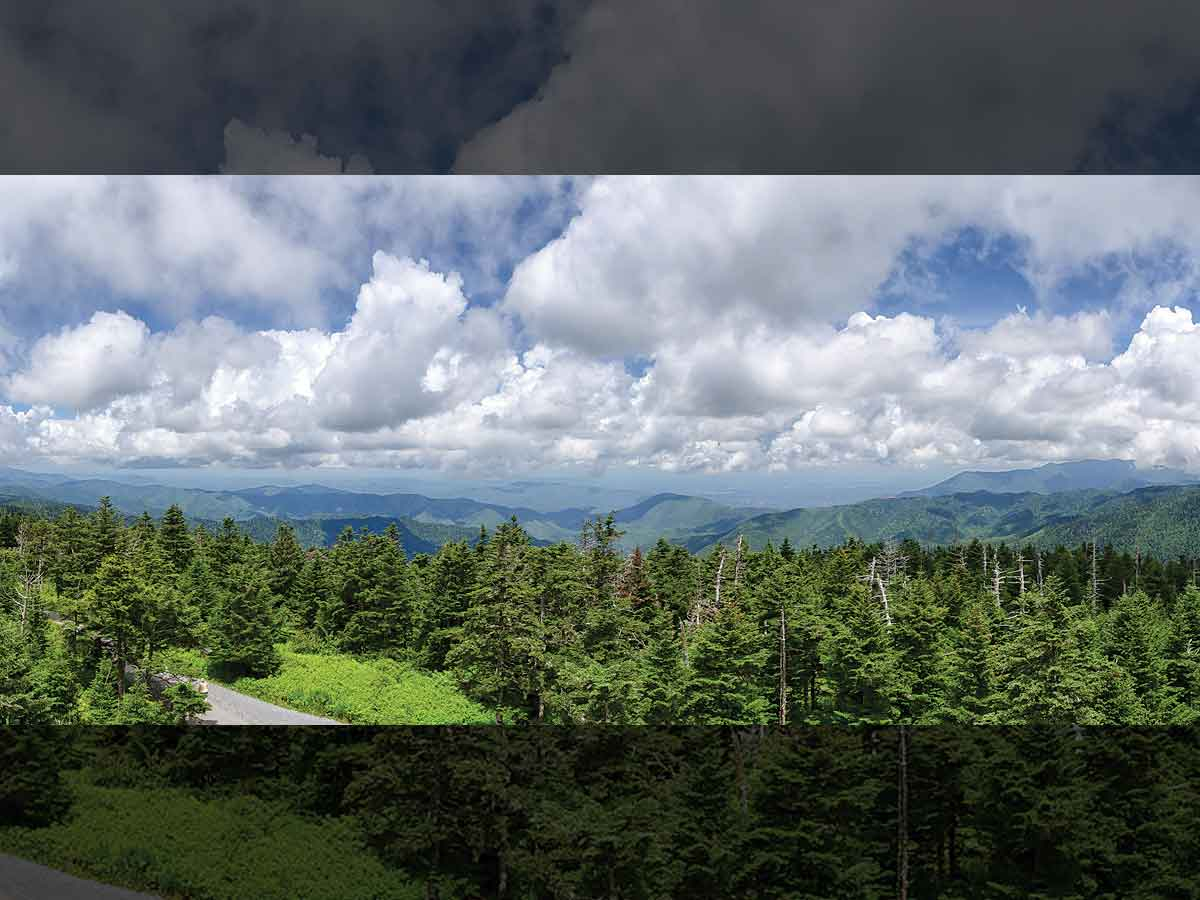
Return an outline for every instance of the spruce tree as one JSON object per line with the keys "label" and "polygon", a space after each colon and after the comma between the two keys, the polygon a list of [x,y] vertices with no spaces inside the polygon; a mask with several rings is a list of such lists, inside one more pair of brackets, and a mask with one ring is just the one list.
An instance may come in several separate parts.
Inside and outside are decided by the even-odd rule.
{"label": "spruce tree", "polygon": [[1137,698],[1137,708],[1133,724],[1163,724],[1169,717],[1169,702],[1167,694],[1167,622],[1144,591],[1139,590],[1121,595],[1106,616],[1103,628],[1103,649],[1106,655],[1132,678],[1132,688]]}
{"label": "spruce tree", "polygon": [[847,597],[842,606],[845,611],[845,620],[834,622],[823,650],[824,665],[833,684],[835,720],[845,722],[888,722],[897,719],[903,688],[895,650],[879,602],[863,584],[851,583]]}
{"label": "spruce tree", "polygon": [[85,570],[89,576],[96,572],[105,558],[117,552],[120,535],[123,529],[121,518],[114,508],[109,497],[102,497],[98,507],[89,520]]}
{"label": "spruce tree", "polygon": [[497,722],[502,722],[505,708],[525,708],[538,691],[545,662],[543,633],[538,615],[536,594],[528,572],[529,537],[514,520],[498,527],[485,546],[468,608],[465,613],[460,640],[447,655],[447,667],[457,670],[464,689],[494,709]]}
{"label": "spruce tree", "polygon": [[54,522],[55,563],[52,572],[59,595],[74,601],[81,599],[87,588],[92,569],[88,568],[91,545],[90,523],[72,506],[67,506]]}
{"label": "spruce tree", "polygon": [[116,688],[119,695],[124,693],[126,667],[141,655],[152,598],[145,582],[140,576],[128,549],[105,558],[94,578],[93,586],[86,599],[88,625],[103,639],[111,642],[113,662],[116,674]]}
{"label": "spruce tree", "polygon": [[669,609],[660,609],[650,624],[648,641],[643,654],[643,679],[641,717],[645,723],[660,726],[676,724],[680,721],[679,712],[684,695],[687,673],[683,660],[682,643],[678,625],[673,619]]}
{"label": "spruce tree", "polygon": [[128,530],[128,534],[131,539],[132,546],[137,547],[157,542],[157,530],[155,524],[148,511],[143,511]]}
{"label": "spruce tree", "polygon": [[961,625],[950,633],[943,665],[939,674],[937,698],[931,717],[932,721],[970,724],[978,722],[993,711],[997,685],[993,670],[993,624],[990,617],[991,606],[982,599],[969,600],[961,614]]}
{"label": "spruce tree", "polygon": [[474,584],[476,555],[466,542],[454,542],[443,545],[434,556],[424,574],[417,620],[418,637],[417,641],[423,665],[438,672],[446,667],[446,657],[458,639]]}
{"label": "spruce tree", "polygon": [[222,590],[209,564],[206,552],[198,552],[193,557],[191,562],[177,582],[179,592],[194,618],[194,632],[189,643],[193,646],[199,646],[207,631],[208,626],[214,619],[219,606]]}
{"label": "spruce tree", "polygon": [[579,548],[565,542],[551,547],[530,550],[530,575],[536,593],[538,622],[544,646],[544,663],[539,671],[536,702],[535,718],[540,721],[548,717],[562,721],[587,721],[591,715],[587,708],[592,698],[588,685],[591,674],[587,671],[591,665],[583,646],[588,588]]}
{"label": "spruce tree", "polygon": [[904,697],[900,704],[900,714],[904,720],[916,722],[936,721],[935,710],[946,649],[946,628],[947,608],[939,603],[929,582],[920,578],[902,580],[897,591],[893,592],[894,625],[891,634],[899,675],[904,685]]}
{"label": "spruce tree", "polygon": [[275,646],[278,634],[275,618],[276,601],[271,593],[267,572],[241,565],[232,572],[232,580],[241,586],[224,594],[212,627],[210,662],[220,677],[231,679],[242,676],[255,677],[268,677],[278,672],[281,661]]}
{"label": "spruce tree", "polygon": [[328,604],[331,590],[326,565],[326,554],[321,551],[315,551],[308,557],[296,580],[289,613],[293,627],[302,632],[308,632],[314,630],[318,610]]}
{"label": "spruce tree", "polygon": [[1071,606],[1063,585],[1057,576],[1051,576],[1040,589],[1027,592],[1023,598],[1027,608],[995,650],[995,669],[1000,686],[996,710],[988,719],[1004,723],[1097,722],[1100,718],[1096,708],[1099,694],[1095,668],[1096,660],[1090,653],[1081,611]]}
{"label": "spruce tree", "polygon": [[746,615],[738,602],[722,603],[714,619],[701,627],[689,644],[689,667],[680,709],[681,721],[691,724],[721,725],[742,724],[765,724],[772,716],[771,682],[763,676],[764,664],[769,654],[756,623]]}
{"label": "spruce tree", "polygon": [[220,531],[207,542],[207,556],[214,576],[221,587],[233,587],[232,574],[237,566],[246,561],[246,539],[233,518],[227,517],[223,520]]}
{"label": "spruce tree", "polygon": [[413,622],[418,593],[412,571],[406,561],[396,527],[391,526],[384,536],[373,535],[364,538],[355,557],[357,570],[346,578],[354,578],[357,586],[355,600],[345,623],[340,641],[342,646],[353,652],[393,652],[410,647],[413,639]]}
{"label": "spruce tree", "polygon": [[1187,724],[1200,719],[1200,588],[1190,584],[1183,593],[1177,597],[1170,624],[1170,635],[1165,651],[1165,673],[1173,701],[1172,721],[1181,724]]}
{"label": "spruce tree", "polygon": [[286,607],[292,607],[295,599],[294,595],[296,583],[306,561],[305,552],[296,538],[294,529],[288,522],[280,522],[277,527],[275,538],[270,547],[268,558],[272,592]]}
{"label": "spruce tree", "polygon": [[177,574],[184,572],[190,564],[194,553],[194,543],[184,514],[179,504],[172,504],[163,515],[158,533],[159,543],[163,552]]}

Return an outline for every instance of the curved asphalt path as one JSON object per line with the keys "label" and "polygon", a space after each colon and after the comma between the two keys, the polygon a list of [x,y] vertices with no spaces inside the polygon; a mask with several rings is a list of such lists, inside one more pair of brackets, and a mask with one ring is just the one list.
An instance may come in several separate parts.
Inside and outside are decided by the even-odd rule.
{"label": "curved asphalt path", "polygon": [[345,723],[280,707],[234,691],[210,681],[208,685],[207,699],[211,709],[200,719],[201,723],[219,725],[341,725]]}
{"label": "curved asphalt path", "polygon": [[153,896],[78,878],[53,869],[0,853],[0,900],[159,900]]}
{"label": "curved asphalt path", "polygon": [[[345,723],[280,707],[237,692],[212,682],[208,682],[207,698],[211,710],[198,720],[209,725],[341,725]],[[47,618],[64,628],[67,624],[65,618],[52,611],[46,611]],[[7,900],[1,892],[0,900]],[[193,682],[197,679],[183,679]]]}

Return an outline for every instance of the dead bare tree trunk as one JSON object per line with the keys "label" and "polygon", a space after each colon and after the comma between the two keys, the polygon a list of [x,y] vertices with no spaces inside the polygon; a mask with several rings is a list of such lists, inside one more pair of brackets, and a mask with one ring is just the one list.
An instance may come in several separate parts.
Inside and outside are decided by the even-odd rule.
{"label": "dead bare tree trunk", "polygon": [[859,580],[865,580],[870,591],[878,587],[886,625],[890,628],[892,624],[888,588],[892,580],[904,574],[904,570],[907,560],[893,542],[889,542],[878,557],[872,557],[867,575]]}
{"label": "dead bare tree trunk", "polygon": [[1002,611],[1003,609],[1001,601],[1001,586],[1002,576],[999,559],[999,554],[997,553],[994,558],[993,573],[993,588],[994,600],[997,610]]}
{"label": "dead bare tree trunk", "polygon": [[892,626],[892,620],[890,612],[890,607],[885,584],[881,576],[877,576],[877,583],[880,591],[886,626],[890,629]]}
{"label": "dead bare tree trunk", "polygon": [[781,726],[787,726],[788,707],[787,682],[788,677],[787,672],[787,629],[785,608],[781,604],[780,615],[780,651],[779,698],[779,721]]}
{"label": "dead bare tree trunk", "polygon": [[1099,574],[1097,544],[1093,536],[1091,547],[1089,599],[1093,614],[1098,613],[1101,597],[1101,590],[1105,580]]}
{"label": "dead bare tree trunk", "polygon": [[898,779],[898,892],[899,900],[907,900],[909,883],[909,818],[908,740],[906,725],[899,725]]}
{"label": "dead bare tree trunk", "polygon": [[1022,553],[1017,557],[1019,584],[1019,594],[1023,596],[1026,590],[1025,567],[1025,561]]}
{"label": "dead bare tree trunk", "polygon": [[734,587],[735,595],[739,587],[743,569],[743,553],[744,537],[739,535],[737,541],[735,555]]}
{"label": "dead bare tree trunk", "polygon": [[715,605],[719,610],[721,602],[721,588],[723,575],[723,571],[726,559],[726,554],[724,548],[720,548],[719,559],[715,583]]}
{"label": "dead bare tree trunk", "polygon": [[749,810],[749,787],[745,769],[745,754],[741,734],[736,730],[732,730],[731,735],[735,759],[735,776],[737,784],[738,798],[738,806],[742,816],[748,816]]}
{"label": "dead bare tree trunk", "polygon": [[[545,702],[544,694],[545,692],[545,678],[544,671],[539,671],[537,720],[540,722],[544,720]],[[541,640],[545,642],[545,596],[544,593],[539,597],[539,622],[541,634]]]}
{"label": "dead bare tree trunk", "polygon": [[19,566],[13,601],[14,608],[13,612],[22,633],[27,635],[32,628],[40,606],[45,577],[45,563],[44,544],[40,546],[28,522],[23,522],[18,530],[17,547]]}

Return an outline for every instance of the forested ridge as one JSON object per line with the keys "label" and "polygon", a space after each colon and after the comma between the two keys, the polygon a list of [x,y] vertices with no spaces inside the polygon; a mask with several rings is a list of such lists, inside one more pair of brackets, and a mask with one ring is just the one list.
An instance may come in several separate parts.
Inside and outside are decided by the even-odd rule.
{"label": "forested ridge", "polygon": [[[289,658],[389,660],[448,679],[496,721],[584,725],[922,723],[1191,723],[1200,711],[1200,596],[1194,559],[1161,560],[1086,544],[1052,551],[980,543],[928,549],[913,543],[798,549],[786,543],[752,552],[741,540],[697,556],[666,541],[622,555],[613,518],[590,520],[577,543],[535,547],[516,520],[409,560],[394,530],[383,534],[344,532],[332,548],[305,550],[285,523],[270,543],[251,541],[231,519],[215,532],[190,526],[176,507],[156,522],[146,515],[128,527],[106,500],[88,517],[69,507],[52,519],[21,509],[0,518],[4,598],[0,651],[4,722],[166,722],[187,717],[194,696],[155,704],[143,679],[116,677],[128,665],[147,673],[173,654],[192,654],[216,679],[270,678]],[[48,609],[64,619],[56,625],[45,622]]]}

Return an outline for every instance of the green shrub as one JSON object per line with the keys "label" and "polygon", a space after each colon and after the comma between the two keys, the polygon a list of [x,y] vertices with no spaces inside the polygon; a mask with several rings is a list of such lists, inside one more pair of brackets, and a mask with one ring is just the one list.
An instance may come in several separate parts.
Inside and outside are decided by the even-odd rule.
{"label": "green shrub", "polygon": [[74,778],[76,801],[69,819],[60,824],[38,829],[19,827],[0,828],[0,849],[83,877],[191,900],[232,900],[249,897],[271,900],[338,898],[384,900],[414,900],[422,895],[420,888],[370,854],[351,825],[343,820],[310,820],[288,811],[283,805],[251,797],[203,800],[177,789],[154,790],[99,787]]}
{"label": "green shrub", "polygon": [[179,648],[168,648],[157,652],[149,666],[156,672],[166,672],[179,676],[199,678],[206,678],[208,674],[208,660],[199,650]]}
{"label": "green shrub", "polygon": [[0,826],[13,824],[34,827],[49,825],[64,816],[71,802],[71,794],[62,779],[61,770],[65,748],[61,733],[50,729],[34,729],[0,728]]}
{"label": "green shrub", "polygon": [[356,724],[414,725],[467,724],[491,724],[495,719],[487,710],[462,694],[450,676],[440,673],[427,673],[390,659],[361,660],[345,655],[324,655],[301,653],[285,648],[282,652],[283,667],[277,675],[267,678],[242,678],[230,684],[233,689],[275,704]]}

